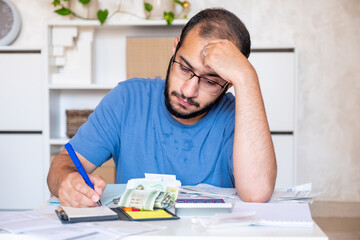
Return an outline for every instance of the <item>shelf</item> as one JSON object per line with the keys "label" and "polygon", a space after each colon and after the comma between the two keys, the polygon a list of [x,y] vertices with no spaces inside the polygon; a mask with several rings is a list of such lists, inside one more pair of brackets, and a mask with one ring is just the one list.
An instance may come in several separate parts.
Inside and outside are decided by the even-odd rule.
{"label": "shelf", "polygon": [[42,51],[41,47],[37,48],[38,47],[27,47],[11,46],[0,46],[0,52],[4,53],[9,52],[28,52],[33,53],[31,52],[39,53]]}
{"label": "shelf", "polygon": [[48,87],[52,90],[64,90],[62,89],[69,90],[110,90],[116,86],[116,84],[49,84]]}
{"label": "shelf", "polygon": [[[75,19],[77,20],[56,21],[47,23],[50,26],[77,26],[82,27],[80,26],[108,27],[129,26],[167,26],[166,20],[162,19],[134,19],[112,20],[107,20],[105,24],[101,26],[98,20],[81,20]],[[174,26],[181,26],[185,25],[188,21],[188,19],[175,19],[169,27]]]}
{"label": "shelf", "polygon": [[59,145],[64,145],[69,142],[70,139],[68,138],[51,138],[49,141],[50,145],[56,145],[61,146]]}

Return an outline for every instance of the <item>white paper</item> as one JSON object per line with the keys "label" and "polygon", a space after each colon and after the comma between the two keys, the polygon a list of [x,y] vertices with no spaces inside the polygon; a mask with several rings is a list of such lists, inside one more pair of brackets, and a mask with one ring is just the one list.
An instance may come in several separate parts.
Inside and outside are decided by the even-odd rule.
{"label": "white paper", "polygon": [[62,206],[63,209],[66,213],[70,220],[72,218],[91,217],[96,216],[100,217],[105,216],[117,216],[117,213],[111,210],[109,207],[102,205],[103,206],[92,207],[82,208],[78,208],[66,206]]}
{"label": "white paper", "polygon": [[143,223],[122,221],[111,221],[84,223],[62,224],[56,215],[54,206],[49,207],[31,211],[11,213],[4,215],[0,215],[0,229],[4,229],[13,233],[23,233],[20,235],[14,234],[10,236],[20,236],[24,239],[48,239],[55,240],[76,239],[97,240],[108,239],[106,240],[118,239],[125,236],[137,234],[144,232],[153,231],[161,229],[163,227],[158,227],[147,223]]}
{"label": "white paper", "polygon": [[316,196],[320,195],[320,193],[312,193],[312,184],[310,183],[306,183],[308,184],[299,185],[287,188],[280,189],[276,189],[273,194],[269,202],[295,202],[312,203],[314,200]]}
{"label": "white paper", "polygon": [[191,219],[192,223],[194,223],[206,228],[224,228],[233,227],[248,226],[256,223],[255,218],[256,211],[249,211],[247,212],[240,212],[228,214],[217,214],[212,217],[195,217]]}
{"label": "white paper", "polygon": [[180,193],[181,195],[177,198],[190,198],[188,197],[184,197],[184,193],[192,198],[196,198],[196,196],[201,197],[207,197],[220,198],[224,199],[225,202],[232,202],[241,201],[241,200],[237,194],[235,188],[225,188],[213,186],[208,184],[202,184],[204,183],[193,186],[182,186],[180,189]]}
{"label": "white paper", "polygon": [[269,226],[292,227],[313,227],[313,222],[308,204],[304,203],[253,203],[239,202],[234,205],[232,214],[240,214],[244,212],[252,211],[256,211],[255,219],[256,217],[256,225]]}
{"label": "white paper", "polygon": [[97,228],[81,225],[83,224],[72,224],[68,225],[63,225],[59,227],[55,228],[50,228],[35,230],[27,233],[34,236],[42,237],[46,239],[56,240],[75,239],[87,239],[85,240],[107,239],[111,240],[114,239],[118,239],[119,237],[118,235],[112,232],[106,231]]}
{"label": "white paper", "polygon": [[94,225],[103,227],[107,229],[110,229],[115,232],[120,236],[124,236],[138,234],[146,232],[156,231],[159,230],[164,229],[167,227],[165,226],[156,226],[152,224],[148,223],[132,221],[105,221],[101,222],[97,222],[92,224]]}

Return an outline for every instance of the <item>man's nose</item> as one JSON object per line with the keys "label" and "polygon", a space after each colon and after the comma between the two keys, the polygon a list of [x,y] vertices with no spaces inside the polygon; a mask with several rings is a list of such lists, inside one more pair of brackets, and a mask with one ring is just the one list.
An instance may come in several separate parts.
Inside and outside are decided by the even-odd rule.
{"label": "man's nose", "polygon": [[185,97],[190,98],[195,98],[198,96],[199,86],[199,77],[195,76],[192,77],[192,78],[184,82],[181,88],[181,91]]}

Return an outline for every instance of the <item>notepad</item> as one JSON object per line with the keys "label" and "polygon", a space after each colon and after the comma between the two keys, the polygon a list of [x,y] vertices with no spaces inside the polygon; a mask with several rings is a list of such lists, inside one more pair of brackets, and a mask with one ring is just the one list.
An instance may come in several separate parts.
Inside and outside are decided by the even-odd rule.
{"label": "notepad", "polygon": [[180,218],[166,209],[160,209],[152,211],[143,210],[139,211],[125,211],[123,208],[119,207],[117,208],[112,208],[113,211],[117,212],[120,220],[128,220],[133,221],[133,220],[138,221],[159,220],[176,220]]}
{"label": "notepad", "polygon": [[[112,210],[108,207],[103,205],[103,206],[92,207],[84,208],[78,208],[66,206],[62,206],[64,213],[60,213],[59,208],[56,212],[59,218],[63,223],[72,222],[78,222],[99,221],[111,220],[115,220],[119,219],[117,213]],[[64,214],[66,215],[61,215]]]}
{"label": "notepad", "polygon": [[302,203],[251,203],[239,202],[235,204],[232,213],[239,213],[244,212],[255,211],[256,225],[268,226],[291,227],[313,227],[313,222],[308,204]]}

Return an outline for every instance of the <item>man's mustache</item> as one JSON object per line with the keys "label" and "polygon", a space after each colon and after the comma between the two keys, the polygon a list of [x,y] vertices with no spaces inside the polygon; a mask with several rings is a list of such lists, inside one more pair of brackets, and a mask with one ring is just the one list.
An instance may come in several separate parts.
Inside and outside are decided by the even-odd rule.
{"label": "man's mustache", "polygon": [[182,94],[175,92],[177,91],[173,91],[172,90],[171,95],[175,96],[184,100],[188,103],[192,105],[193,105],[198,108],[200,107],[199,103],[197,103],[197,102],[192,99],[194,98],[188,98],[186,97]]}

